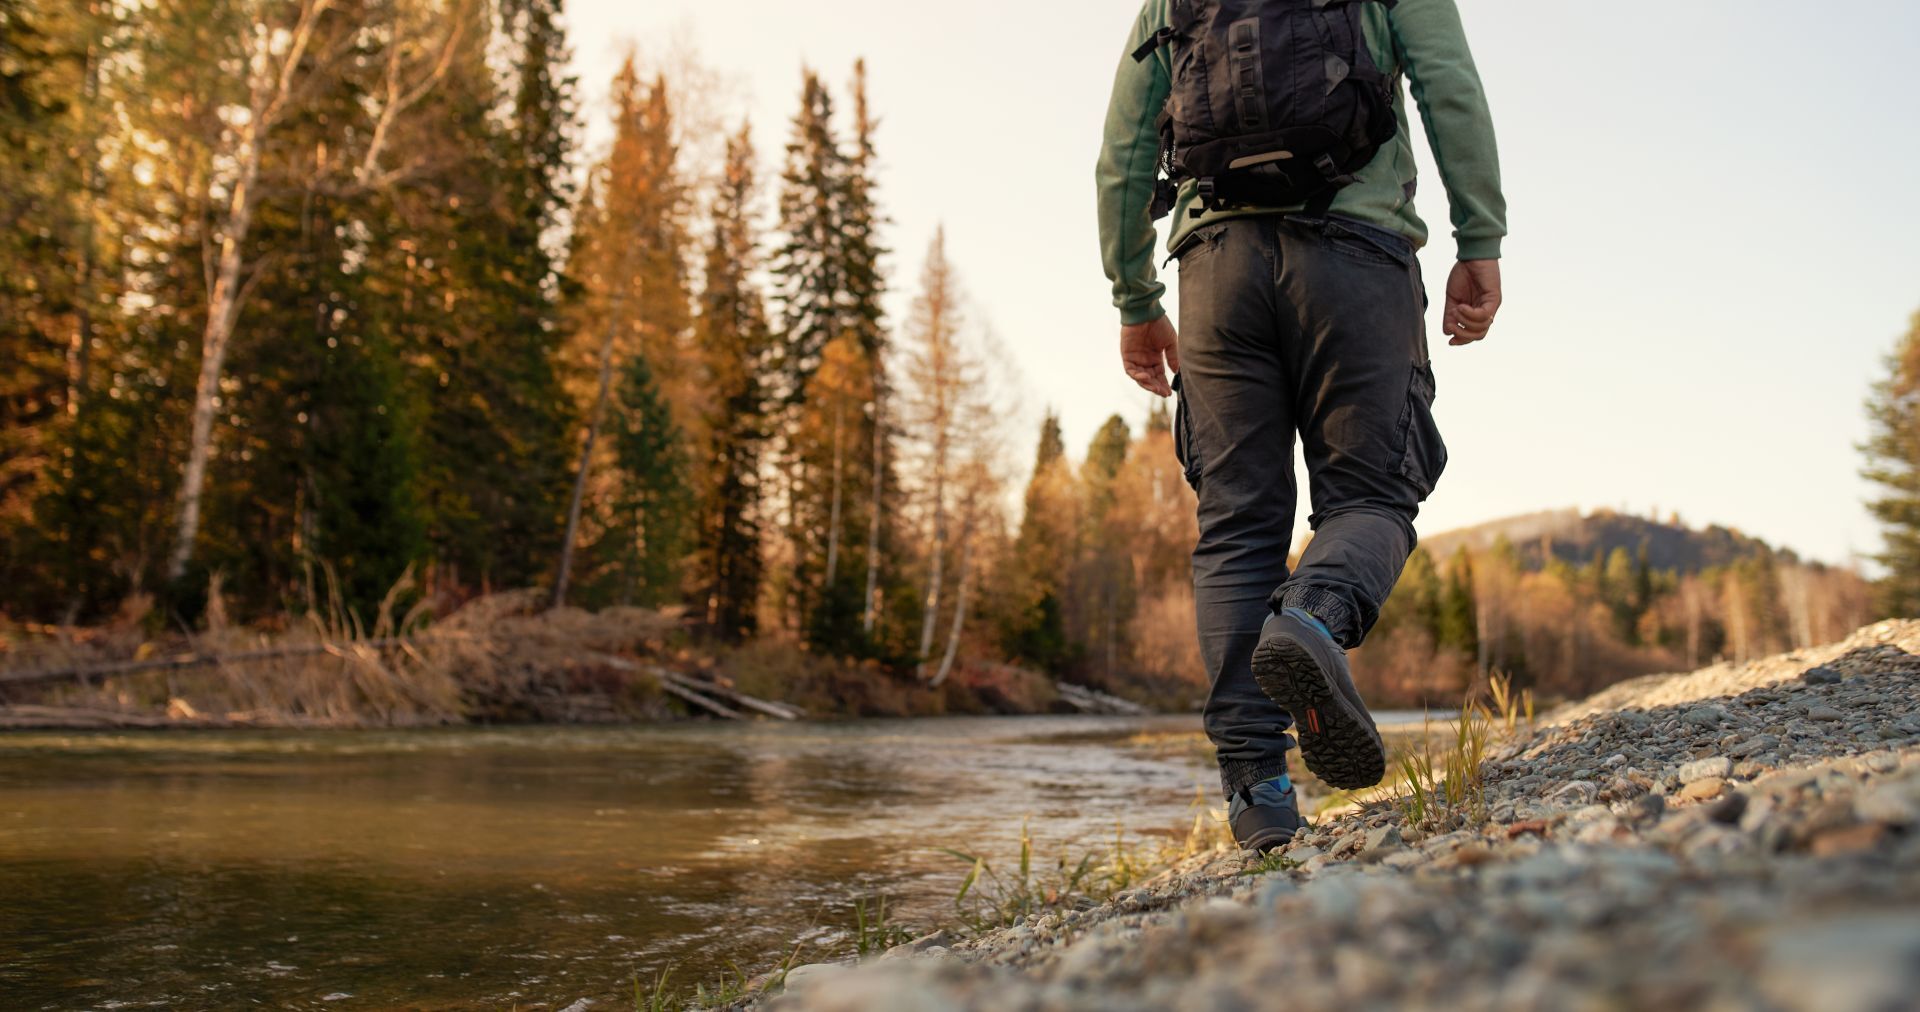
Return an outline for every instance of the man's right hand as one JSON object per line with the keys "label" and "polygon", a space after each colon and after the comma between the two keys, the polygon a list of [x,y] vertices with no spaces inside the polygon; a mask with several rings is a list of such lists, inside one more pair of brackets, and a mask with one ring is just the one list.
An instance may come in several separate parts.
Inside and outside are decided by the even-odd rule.
{"label": "man's right hand", "polygon": [[1145,323],[1121,326],[1121,354],[1125,371],[1141,388],[1163,397],[1172,395],[1168,379],[1167,370],[1177,373],[1179,369],[1176,331],[1167,315],[1163,314],[1154,320]]}
{"label": "man's right hand", "polygon": [[1457,261],[1446,284],[1442,331],[1450,337],[1449,345],[1460,346],[1480,340],[1486,336],[1502,300],[1499,261],[1495,259]]}

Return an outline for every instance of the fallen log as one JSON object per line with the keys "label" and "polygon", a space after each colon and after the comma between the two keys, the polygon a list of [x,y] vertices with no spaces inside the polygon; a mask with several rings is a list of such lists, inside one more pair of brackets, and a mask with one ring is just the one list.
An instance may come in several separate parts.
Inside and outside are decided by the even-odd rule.
{"label": "fallen log", "polygon": [[783,720],[796,720],[805,715],[804,711],[791,705],[760,699],[706,680],[697,679],[660,667],[644,668],[664,686],[671,683],[683,690],[716,697],[737,706]]}
{"label": "fallen log", "polygon": [[1144,707],[1131,701],[1081,685],[1056,681],[1056,689],[1061,700],[1086,713],[1133,716],[1145,715],[1150,712]]}
{"label": "fallen log", "polygon": [[659,678],[659,684],[663,690],[714,715],[727,719],[745,719],[743,714],[681,685],[677,679],[667,678]]}
{"label": "fallen log", "polygon": [[269,726],[281,728],[324,728],[341,726],[340,722],[253,711],[217,715],[193,713],[190,717],[170,710],[165,713],[143,713],[92,708],[30,704],[0,705],[0,729],[216,729]]}

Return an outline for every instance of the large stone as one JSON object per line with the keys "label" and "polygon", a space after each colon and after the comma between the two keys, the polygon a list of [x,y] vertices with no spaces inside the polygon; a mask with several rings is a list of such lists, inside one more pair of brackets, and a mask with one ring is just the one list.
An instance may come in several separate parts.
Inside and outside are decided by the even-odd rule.
{"label": "large stone", "polygon": [[1861,853],[1876,848],[1888,834],[1886,827],[1876,823],[1860,823],[1825,830],[1812,837],[1808,845],[1809,852],[1816,856],[1825,857]]}
{"label": "large stone", "polygon": [[790,991],[814,988],[835,977],[845,974],[849,968],[841,964],[833,963],[812,963],[794,967],[787,971],[784,977],[783,986]]}
{"label": "large stone", "polygon": [[1805,671],[1801,676],[1801,680],[1809,684],[1837,684],[1843,680],[1842,674],[1833,668],[1825,666],[1818,666]]}
{"label": "large stone", "polygon": [[1904,780],[1877,785],[1856,798],[1853,808],[1856,816],[1865,821],[1903,827],[1920,824],[1920,778],[1910,777]]}
{"label": "large stone", "polygon": [[1883,1010],[1910,1008],[1915,992],[1920,989],[1920,920],[1908,910],[1839,915],[1810,925],[1789,917],[1772,933],[1760,966],[1760,992],[1777,1007],[1794,1012],[1825,1012],[1836,1009]]}
{"label": "large stone", "polygon": [[1689,800],[1707,800],[1718,796],[1725,789],[1726,783],[1720,776],[1708,776],[1693,781],[1685,785],[1680,792],[1680,797]]}
{"label": "large stone", "polygon": [[1700,705],[1687,710],[1680,716],[1683,723],[1694,727],[1707,728],[1716,727],[1732,719],[1729,713],[1724,707],[1716,705]]}
{"label": "large stone", "polygon": [[1377,828],[1367,833],[1360,855],[1363,860],[1377,860],[1403,848],[1403,840],[1397,827],[1389,825]]}
{"label": "large stone", "polygon": [[1713,756],[1688,762],[1679,767],[1677,775],[1682,784],[1689,784],[1708,778],[1725,778],[1731,773],[1732,761],[1724,756]]}

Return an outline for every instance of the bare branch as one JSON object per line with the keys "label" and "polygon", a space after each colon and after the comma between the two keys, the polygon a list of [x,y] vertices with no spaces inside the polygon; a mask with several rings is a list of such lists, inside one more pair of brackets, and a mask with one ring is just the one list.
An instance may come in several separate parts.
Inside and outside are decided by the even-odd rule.
{"label": "bare branch", "polygon": [[378,173],[378,161],[385,148],[390,127],[402,113],[428,95],[450,70],[465,30],[465,17],[457,15],[431,70],[411,87],[402,88],[402,69],[405,50],[397,23],[389,40],[389,56],[385,76],[385,97],[365,153],[354,173],[355,184],[364,190],[387,185],[401,176],[401,172]]}

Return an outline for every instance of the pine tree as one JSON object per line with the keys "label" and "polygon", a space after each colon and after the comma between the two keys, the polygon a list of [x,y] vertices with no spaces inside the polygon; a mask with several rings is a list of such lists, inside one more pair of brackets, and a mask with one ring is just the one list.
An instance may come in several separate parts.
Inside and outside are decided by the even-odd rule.
{"label": "pine tree", "polygon": [[559,540],[574,418],[555,367],[564,332],[561,313],[574,287],[558,270],[554,238],[574,198],[571,179],[576,83],[561,72],[568,59],[556,0],[504,0],[499,9],[497,34],[470,38],[424,120],[440,127],[409,142],[416,151],[431,151],[438,167],[432,185],[392,192],[391,225],[377,231],[383,308],[414,365],[412,382],[426,405],[422,438],[422,486],[435,562],[428,585],[478,589],[531,584],[548,572]]}
{"label": "pine tree", "polygon": [[1087,503],[1084,529],[1079,540],[1088,547],[1079,563],[1080,575],[1075,581],[1086,593],[1071,601],[1067,616],[1070,633],[1085,647],[1088,664],[1110,683],[1128,657],[1126,632],[1134,616],[1137,596],[1131,557],[1114,521],[1117,479],[1125,465],[1132,440],[1128,425],[1119,415],[1113,415],[1095,432],[1081,470]]}
{"label": "pine tree", "polygon": [[117,295],[125,290],[124,224],[112,205],[131,196],[132,180],[124,159],[103,166],[99,139],[108,132],[126,78],[109,70],[135,43],[128,12],[94,0],[28,3],[0,0],[0,220],[8,224],[0,234],[0,582],[30,610],[44,609],[52,598],[68,596],[89,566],[87,546],[73,543],[70,525],[88,522],[73,500],[75,461],[83,410],[113,363],[99,361],[102,351],[123,342],[125,318],[116,309]]}
{"label": "pine tree", "polygon": [[630,555],[635,543],[617,503],[633,476],[622,474],[613,442],[597,442],[602,423],[619,428],[628,422],[606,411],[625,409],[625,401],[607,404],[613,375],[626,375],[635,359],[664,364],[649,378],[667,405],[675,433],[682,433],[706,416],[705,397],[697,372],[685,365],[691,358],[691,303],[685,262],[688,244],[684,221],[686,188],[678,162],[672,99],[663,74],[643,86],[630,54],[614,80],[615,137],[578,218],[569,270],[580,286],[573,315],[578,329],[572,347],[577,376],[576,403],[589,424],[577,470],[554,600],[561,600],[574,549],[578,546],[583,587],[621,587],[620,574],[641,564]]}
{"label": "pine tree", "polygon": [[759,474],[768,421],[767,392],[761,375],[772,346],[761,293],[752,280],[759,256],[752,211],[756,196],[754,154],[747,125],[727,142],[727,159],[713,203],[698,332],[712,390],[712,408],[705,425],[710,435],[709,460],[699,524],[700,556],[698,564],[707,626],[723,640],[736,641],[755,631],[762,570],[761,543],[764,507]]}
{"label": "pine tree", "polygon": [[1037,446],[1034,474],[1036,478],[1046,469],[1065,458],[1064,438],[1058,413],[1049,408],[1043,421],[1040,439]]}
{"label": "pine tree", "polygon": [[678,597],[677,566],[683,557],[693,509],[685,451],[685,439],[644,355],[632,356],[622,378],[611,442],[618,468],[616,491],[602,551],[608,562],[603,597],[625,603],[654,606]]}
{"label": "pine tree", "polygon": [[1471,557],[1463,545],[1455,553],[1449,564],[1439,609],[1436,642],[1438,646],[1457,650],[1469,657],[1475,656],[1478,648],[1477,619]]}
{"label": "pine tree", "polygon": [[871,640],[875,634],[882,594],[882,558],[893,543],[890,505],[898,498],[893,465],[893,431],[885,410],[892,391],[886,366],[888,347],[882,302],[886,279],[880,262],[888,251],[879,243],[878,230],[886,222],[876,203],[876,122],[869,108],[864,59],[855,62],[852,92],[854,103],[853,153],[849,164],[840,235],[847,285],[849,323],[869,375],[870,402],[862,418],[867,431],[860,443],[870,449],[865,459],[866,509],[865,569],[861,598],[862,635]]}
{"label": "pine tree", "polygon": [[792,137],[787,145],[779,203],[780,244],[775,249],[769,268],[775,280],[774,298],[779,309],[779,395],[791,405],[805,400],[806,388],[826,346],[845,326],[845,299],[848,289],[844,260],[838,250],[844,219],[848,163],[832,128],[833,104],[830,94],[815,72],[804,71],[800,111],[793,120]]}
{"label": "pine tree", "polygon": [[833,129],[831,96],[815,71],[803,71],[801,102],[786,149],[778,207],[779,241],[768,264],[779,318],[770,388],[778,408],[774,426],[784,534],[777,588],[783,620],[793,629],[810,631],[811,639],[843,628],[848,603],[839,592],[833,620],[823,627],[809,617],[823,592],[828,556],[836,554],[842,528],[847,489],[846,461],[850,447],[847,407],[872,393],[855,388],[861,378],[845,364],[854,356],[844,347],[824,389],[815,380],[835,339],[856,340],[846,328],[848,286],[842,246],[848,162]]}
{"label": "pine tree", "polygon": [[1868,439],[1860,448],[1866,458],[1860,474],[1880,488],[1878,496],[1868,502],[1868,509],[1882,525],[1884,547],[1875,557],[1885,571],[1878,583],[1879,605],[1884,614],[1903,616],[1920,615],[1920,312],[1913,314],[1907,333],[1885,360],[1886,376],[1875,383],[1867,405],[1870,428]]}
{"label": "pine tree", "polygon": [[1410,555],[1383,610],[1379,631],[1383,633],[1395,626],[1405,625],[1422,631],[1429,643],[1438,643],[1441,635],[1443,586],[1431,554],[1424,546],[1417,546]]}
{"label": "pine tree", "polygon": [[1078,498],[1074,477],[1067,465],[1059,416],[1050,409],[1043,420],[1034,469],[1027,486],[1019,531],[1009,558],[1011,594],[1001,636],[1001,648],[1009,657],[1031,663],[1051,672],[1061,672],[1074,661],[1076,654],[1066,632],[1064,610],[1069,588],[1077,511],[1073,505]]}

